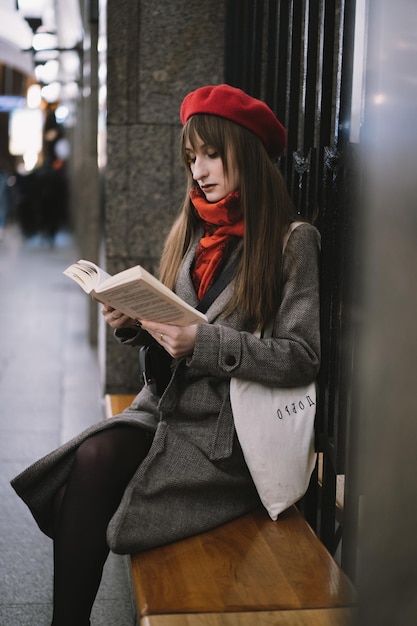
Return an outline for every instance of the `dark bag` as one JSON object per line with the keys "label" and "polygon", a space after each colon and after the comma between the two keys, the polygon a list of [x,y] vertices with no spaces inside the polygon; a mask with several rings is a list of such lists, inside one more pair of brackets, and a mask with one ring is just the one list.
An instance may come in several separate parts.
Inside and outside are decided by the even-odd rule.
{"label": "dark bag", "polygon": [[163,394],[170,380],[172,371],[171,370],[172,357],[157,341],[145,346],[141,346],[139,353],[139,369],[141,381],[145,386],[149,386],[153,392],[160,396]]}
{"label": "dark bag", "polygon": [[[172,373],[171,365],[173,359],[162,346],[147,333],[150,339],[148,344],[140,347],[139,354],[139,367],[140,379],[143,384],[150,387],[153,392],[160,396],[163,394],[170,380]],[[223,271],[215,282],[207,292],[196,308],[200,312],[205,313],[213,302],[231,280],[235,272],[236,265],[236,261]]]}

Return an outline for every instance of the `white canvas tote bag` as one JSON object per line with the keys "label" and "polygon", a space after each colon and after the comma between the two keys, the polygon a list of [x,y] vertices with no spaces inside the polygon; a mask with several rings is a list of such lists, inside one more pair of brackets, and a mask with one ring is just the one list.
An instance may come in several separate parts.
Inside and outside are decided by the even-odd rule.
{"label": "white canvas tote bag", "polygon": [[[245,459],[261,500],[272,519],[276,520],[279,514],[302,497],[306,492],[316,460],[314,430],[316,403],[316,387],[314,382],[304,387],[286,388],[272,388],[258,383],[232,378],[230,382],[230,397],[236,431]],[[284,245],[294,229],[298,226],[300,222],[294,222],[291,226]],[[264,330],[263,337],[271,336],[272,325]]]}

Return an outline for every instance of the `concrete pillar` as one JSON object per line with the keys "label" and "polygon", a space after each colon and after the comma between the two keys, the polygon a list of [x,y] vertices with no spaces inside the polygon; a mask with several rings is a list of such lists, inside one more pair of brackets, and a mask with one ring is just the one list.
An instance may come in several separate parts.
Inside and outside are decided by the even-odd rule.
{"label": "concrete pillar", "polygon": [[417,26],[417,5],[414,0],[400,0],[393,3],[370,1],[369,6],[369,39],[366,96],[364,154],[363,253],[365,263],[364,295],[365,301],[360,366],[357,388],[360,410],[360,477],[361,509],[358,576],[360,595],[359,625],[406,626],[416,623],[417,609],[417,501],[416,497],[417,449],[416,359],[417,349],[417,212],[416,208],[417,184],[415,156],[417,149],[417,84],[415,77],[417,58],[416,38]]}
{"label": "concrete pillar", "polygon": [[[163,241],[182,201],[184,186],[184,175],[179,160],[178,140],[180,127],[179,112],[180,104],[186,93],[202,85],[222,82],[224,71],[224,2],[216,0],[202,4],[199,0],[107,0],[107,35],[108,45],[107,68],[107,162],[105,174],[105,258],[108,272],[113,273],[139,263],[152,272],[157,272]],[[137,353],[116,345],[108,329],[102,328],[100,340],[104,346],[105,390],[111,392],[125,392],[138,390]]]}
{"label": "concrete pillar", "polygon": [[[72,111],[75,116],[71,127],[66,130],[71,143],[72,151],[69,165],[70,169],[70,201],[72,225],[76,238],[80,257],[99,262],[99,253],[101,229],[101,197],[97,152],[98,112],[98,18],[95,0],[80,2],[84,33],[83,49],[80,53],[81,76],[80,81],[80,96]],[[97,344],[98,316],[96,303],[89,302],[89,338],[92,345]],[[63,17],[65,29],[65,13]]]}

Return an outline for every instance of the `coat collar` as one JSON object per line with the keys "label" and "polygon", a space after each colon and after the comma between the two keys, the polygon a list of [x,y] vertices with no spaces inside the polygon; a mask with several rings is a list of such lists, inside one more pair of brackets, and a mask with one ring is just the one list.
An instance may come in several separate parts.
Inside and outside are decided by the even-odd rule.
{"label": "coat collar", "polygon": [[[191,277],[191,269],[197,247],[204,230],[202,229],[197,232],[197,235],[189,251],[186,255],[183,261],[178,277],[176,285],[176,293],[193,307],[198,306],[198,300]],[[233,290],[233,279],[214,302],[210,306],[206,314],[209,322],[214,321],[222,312],[232,296]],[[242,243],[239,243],[233,251],[225,266],[228,267],[239,253]]]}

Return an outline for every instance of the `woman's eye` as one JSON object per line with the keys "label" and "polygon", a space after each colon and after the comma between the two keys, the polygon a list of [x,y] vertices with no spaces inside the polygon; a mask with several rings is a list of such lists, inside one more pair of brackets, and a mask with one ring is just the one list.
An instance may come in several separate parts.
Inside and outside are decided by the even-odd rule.
{"label": "woman's eye", "polygon": [[219,157],[219,153],[217,151],[213,151],[208,153],[208,157],[212,159],[215,159]]}
{"label": "woman's eye", "polygon": [[187,162],[188,164],[192,164],[195,163],[196,158],[194,157],[196,156],[192,156],[188,155],[187,158]]}

